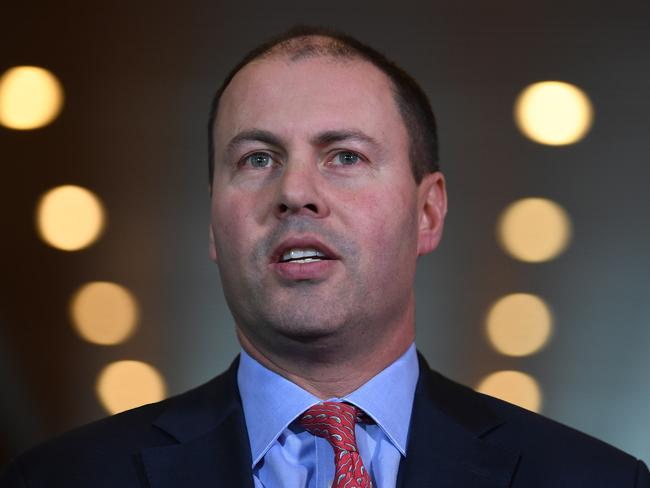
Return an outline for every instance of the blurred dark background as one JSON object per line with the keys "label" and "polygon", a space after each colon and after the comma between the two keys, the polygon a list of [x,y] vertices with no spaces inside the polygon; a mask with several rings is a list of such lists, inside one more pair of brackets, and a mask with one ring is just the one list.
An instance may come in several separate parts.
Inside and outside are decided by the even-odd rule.
{"label": "blurred dark background", "polygon": [[[321,24],[342,29],[381,50],[411,73],[428,93],[439,121],[442,168],[448,179],[450,206],[445,236],[437,252],[421,260],[417,281],[417,345],[435,369],[475,388],[487,374],[503,370],[523,371],[536,381],[542,396],[541,413],[605,440],[645,460],[650,460],[650,227],[649,223],[650,4],[645,1],[591,2],[438,1],[426,2],[257,2],[241,1],[139,2],[6,2],[2,9],[0,72],[22,65],[42,66],[57,76],[66,94],[62,112],[51,124],[35,130],[20,131],[0,126],[2,164],[1,227],[2,290],[0,301],[0,464],[40,441],[108,414],[96,392],[97,377],[107,364],[125,359],[143,361],[157,369],[172,395],[204,382],[227,367],[239,349],[214,265],[208,259],[208,216],[206,123],[210,98],[227,72],[249,48],[296,23]],[[584,140],[565,146],[543,146],[521,135],[512,116],[516,97],[528,84],[559,79],[581,87],[594,105],[594,123]],[[573,234],[568,247],[553,260],[533,264],[514,259],[498,245],[496,226],[502,212],[512,202],[530,196],[550,199],[563,207],[571,219]],[[92,190],[104,204],[108,223],[94,245],[76,252],[61,251],[42,242],[35,228],[36,205],[44,192],[69,183]],[[137,328],[129,339],[116,345],[100,345],[84,340],[73,327],[68,309],[71,297],[85,282],[112,281],[130,290],[140,310]],[[553,313],[553,333],[546,346],[521,358],[498,353],[485,335],[486,313],[497,299],[518,291],[541,296]]]}

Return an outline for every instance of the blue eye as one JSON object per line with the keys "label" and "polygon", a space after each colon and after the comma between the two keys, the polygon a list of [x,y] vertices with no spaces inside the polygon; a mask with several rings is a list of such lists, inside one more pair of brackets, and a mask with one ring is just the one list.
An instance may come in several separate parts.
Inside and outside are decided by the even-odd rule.
{"label": "blue eye", "polygon": [[248,155],[243,161],[243,164],[250,164],[251,167],[256,168],[265,168],[270,166],[273,162],[273,158],[267,153],[259,152]]}
{"label": "blue eye", "polygon": [[348,151],[343,151],[336,154],[334,160],[339,162],[342,165],[352,165],[356,164],[360,160],[360,156],[354,152]]}

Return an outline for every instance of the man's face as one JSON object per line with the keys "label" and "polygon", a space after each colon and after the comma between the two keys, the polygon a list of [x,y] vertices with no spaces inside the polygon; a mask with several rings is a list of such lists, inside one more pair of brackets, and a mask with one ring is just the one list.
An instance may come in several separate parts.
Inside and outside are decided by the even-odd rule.
{"label": "man's face", "polygon": [[[211,256],[218,263],[224,292],[239,329],[253,342],[270,348],[293,341],[306,342],[354,333],[369,339],[391,327],[401,327],[406,315],[412,312],[412,291],[417,255],[432,250],[440,236],[422,238],[428,193],[415,183],[409,161],[409,139],[386,75],[367,62],[319,57],[292,62],[279,56],[253,62],[239,71],[222,96],[215,127],[215,165],[211,211]],[[433,184],[440,205],[444,206],[444,182],[438,173]],[[443,211],[436,224],[441,231]]]}

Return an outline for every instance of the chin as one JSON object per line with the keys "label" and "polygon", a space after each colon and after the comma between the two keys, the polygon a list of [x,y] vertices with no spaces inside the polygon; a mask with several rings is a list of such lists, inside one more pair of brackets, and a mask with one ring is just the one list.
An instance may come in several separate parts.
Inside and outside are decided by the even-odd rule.
{"label": "chin", "polygon": [[323,310],[323,307],[306,307],[302,310],[299,310],[294,307],[290,310],[275,310],[273,313],[265,314],[264,318],[258,324],[264,323],[264,327],[274,331],[275,334],[279,335],[291,340],[304,343],[312,342],[328,338],[347,328],[350,321],[346,319],[345,314],[336,313],[332,315],[332,310]]}
{"label": "chin", "polygon": [[272,325],[276,332],[288,338],[301,342],[310,342],[332,336],[346,326],[338,321],[315,316],[308,317],[300,316],[289,317],[285,316],[281,322]]}

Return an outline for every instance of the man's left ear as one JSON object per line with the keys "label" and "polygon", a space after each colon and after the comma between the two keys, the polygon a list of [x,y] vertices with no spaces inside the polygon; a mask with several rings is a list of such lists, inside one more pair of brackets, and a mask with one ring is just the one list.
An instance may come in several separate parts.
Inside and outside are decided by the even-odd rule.
{"label": "man's left ear", "polygon": [[442,173],[438,171],[437,172],[426,174],[420,183],[418,189],[418,208],[419,214],[418,243],[418,255],[423,255],[432,252],[438,245],[441,239],[443,230],[445,216],[447,212],[447,199],[445,179]]}

